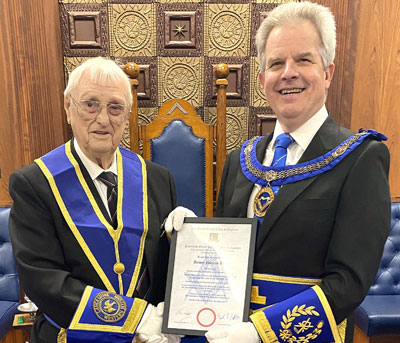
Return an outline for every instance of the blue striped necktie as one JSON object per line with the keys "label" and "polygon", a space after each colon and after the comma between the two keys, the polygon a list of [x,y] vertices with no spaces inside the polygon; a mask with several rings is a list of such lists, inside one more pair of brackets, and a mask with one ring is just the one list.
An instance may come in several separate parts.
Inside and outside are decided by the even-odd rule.
{"label": "blue striped necktie", "polygon": [[[275,149],[273,159],[271,163],[271,167],[282,167],[286,165],[287,151],[287,149],[292,142],[294,141],[292,137],[288,134],[283,133],[279,135],[276,139],[275,145]],[[278,186],[275,186],[271,187],[275,194],[277,193],[280,187]]]}
{"label": "blue striped necktie", "polygon": [[[279,135],[276,139],[275,143],[275,147],[273,159],[271,163],[271,167],[282,167],[286,165],[287,151],[288,146],[295,141],[293,139],[289,134],[284,133]],[[262,206],[264,209],[266,202],[270,201],[270,196],[266,192],[265,195],[259,197]],[[278,193],[280,186],[270,186],[275,196]],[[259,223],[258,226],[262,223],[264,216],[259,216],[255,214],[254,216],[257,218]]]}

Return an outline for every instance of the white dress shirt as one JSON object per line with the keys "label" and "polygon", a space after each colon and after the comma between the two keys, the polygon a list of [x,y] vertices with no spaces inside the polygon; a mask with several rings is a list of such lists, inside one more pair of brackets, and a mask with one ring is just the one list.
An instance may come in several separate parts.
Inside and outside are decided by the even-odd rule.
{"label": "white dress shirt", "polygon": [[89,174],[89,175],[93,181],[96,188],[109,214],[110,214],[108,206],[107,191],[107,186],[101,181],[96,178],[103,172],[112,171],[116,177],[117,175],[116,153],[115,151],[113,161],[110,167],[106,171],[97,164],[92,161],[84,154],[79,145],[76,139],[74,139],[74,147],[78,155]]}
{"label": "white dress shirt", "polygon": [[[287,154],[286,165],[293,165],[298,162],[313,138],[328,116],[325,104],[320,110],[301,126],[292,132],[289,132],[290,136],[295,140],[287,149]],[[270,166],[271,162],[272,162],[275,148],[275,141],[278,136],[284,132],[278,120],[277,120],[274,131],[274,134],[269,144],[268,144],[263,162],[263,165]],[[258,184],[254,184],[254,187],[249,199],[247,211],[247,218],[253,218],[254,215],[253,206],[254,199],[257,193],[262,188]]]}

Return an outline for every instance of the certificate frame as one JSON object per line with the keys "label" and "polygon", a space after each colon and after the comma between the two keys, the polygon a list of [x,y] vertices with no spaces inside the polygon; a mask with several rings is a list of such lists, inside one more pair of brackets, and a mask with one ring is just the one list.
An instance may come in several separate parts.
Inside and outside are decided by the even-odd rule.
{"label": "certificate frame", "polygon": [[[248,321],[253,269],[257,224],[257,218],[221,218],[187,217],[184,221],[184,225],[180,232],[173,231],[171,239],[162,329],[163,333],[184,335],[203,336],[208,330],[222,328],[239,322]],[[191,281],[187,275],[191,275],[196,268],[209,268],[208,263],[218,265],[212,269],[218,268],[217,275],[211,275],[210,279],[206,281],[205,292],[207,298],[189,293],[193,291],[190,285],[205,285],[202,279]],[[244,275],[236,273],[237,263],[233,269],[227,257],[237,258],[236,253],[240,253],[240,271],[245,271]],[[177,262],[176,256],[182,257],[187,246],[195,248],[189,248],[189,255],[193,252],[196,260],[183,262],[181,257]],[[212,251],[213,259],[205,262],[204,251]],[[222,300],[217,298],[214,304],[212,299],[219,296],[221,283],[224,294]],[[184,242],[189,242],[188,237],[193,237],[194,245],[187,244],[183,246]],[[241,237],[240,241],[226,247],[226,242],[234,241]],[[211,290],[214,286],[217,291],[218,295],[213,295]],[[184,283],[178,283],[185,278],[190,281]],[[235,312],[230,312],[232,308],[240,310]],[[202,272],[198,271],[198,275],[207,275]],[[207,242],[201,239],[209,237]],[[227,293],[237,295],[229,297]],[[218,243],[219,237],[221,238],[220,247]],[[203,323],[199,318],[206,318]],[[218,304],[227,300],[226,304]],[[199,306],[205,306],[199,311]],[[187,292],[184,297],[180,294]],[[240,285],[237,291],[236,284]],[[207,282],[210,280],[211,288]],[[235,288],[236,293],[230,289]],[[188,266],[182,269],[182,265]],[[235,302],[235,306],[229,306]],[[196,239],[200,236],[200,241]],[[198,302],[197,298],[202,298]]]}

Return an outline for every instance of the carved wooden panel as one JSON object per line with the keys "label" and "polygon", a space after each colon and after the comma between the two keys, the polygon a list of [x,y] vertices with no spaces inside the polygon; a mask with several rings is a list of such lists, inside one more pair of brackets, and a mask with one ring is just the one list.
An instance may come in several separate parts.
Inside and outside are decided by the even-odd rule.
{"label": "carved wooden panel", "polygon": [[272,115],[262,114],[260,114],[256,116],[257,133],[259,136],[263,136],[272,133],[274,129],[276,120],[276,116]]}
{"label": "carved wooden panel", "polygon": [[257,51],[255,43],[255,37],[257,30],[261,23],[266,17],[271,10],[275,8],[275,7],[279,4],[270,2],[272,3],[256,3],[252,4],[252,8],[251,29],[251,56],[257,56]]}
{"label": "carved wooden panel", "polygon": [[[247,140],[248,127],[249,115],[249,107],[227,107],[226,126],[226,130],[227,152],[234,150],[240,147],[243,142]],[[208,123],[216,124],[216,107],[205,107],[204,121]]]}
{"label": "carved wooden panel", "polygon": [[[138,121],[139,125],[143,125],[151,123],[151,122],[157,114],[158,110],[157,108],[151,108],[139,107],[138,110]],[[125,129],[124,133],[123,134],[121,145],[127,148],[130,148],[130,141],[129,128],[129,124]],[[139,148],[141,152],[142,150],[142,143],[140,140],[139,144]]]}
{"label": "carved wooden panel", "polygon": [[109,52],[108,21],[107,4],[88,3],[80,4],[69,3],[67,4],[60,4],[60,16],[62,31],[63,50],[65,56],[107,56]]}
{"label": "carved wooden panel", "polygon": [[156,32],[155,3],[127,4],[121,3],[115,4],[113,3],[108,6],[109,11],[110,25],[110,34],[111,56],[119,57],[120,56],[155,56],[156,50]]}
{"label": "carved wooden panel", "polygon": [[[213,69],[215,65],[222,62],[228,64],[231,70],[228,77],[227,98],[227,105],[232,111],[230,123],[238,122],[237,130],[232,130],[232,141],[229,146],[230,150],[248,137],[252,129],[251,114],[258,110],[264,113],[270,110],[258,81],[258,68],[254,44],[254,36],[260,22],[277,4],[294,0],[236,0],[228,2],[221,0],[96,0],[60,0],[60,14],[63,19],[63,30],[65,74],[67,80],[69,72],[86,57],[92,56],[95,49],[102,55],[108,56],[116,61],[121,66],[130,61],[137,63],[141,68],[138,91],[139,107],[156,110],[163,103],[172,98],[179,97],[189,101],[206,121],[210,118],[209,109],[216,106],[216,89]],[[107,46],[98,47],[103,36],[108,38]],[[88,54],[82,54],[83,44]],[[243,136],[236,140],[238,131]],[[241,110],[232,110],[237,107]],[[244,125],[243,118],[247,120]]]}
{"label": "carved wooden panel", "polygon": [[250,66],[247,58],[236,58],[228,57],[226,58],[206,58],[205,63],[205,98],[206,106],[215,106],[216,100],[216,79],[214,71],[215,66],[221,63],[226,63],[230,70],[230,72],[227,78],[228,82],[227,91],[227,106],[235,106],[244,107],[249,105],[249,80]]}
{"label": "carved wooden panel", "polygon": [[204,81],[203,72],[203,57],[159,57],[158,61],[159,81],[159,95],[158,100],[160,105],[166,101],[173,98],[181,98],[190,102],[194,106],[203,106],[203,85]]}
{"label": "carved wooden panel", "polygon": [[252,107],[249,117],[249,137],[257,136],[261,136],[267,134],[272,133],[276,120],[276,116],[273,112],[271,108],[256,108]]}
{"label": "carved wooden panel", "polygon": [[[139,107],[156,109],[163,103],[172,98],[179,97],[189,101],[206,121],[210,118],[208,110],[216,105],[215,86],[213,67],[222,61],[230,66],[231,72],[228,77],[227,104],[229,108],[242,108],[247,110],[236,112],[248,119],[245,128],[240,127],[238,132],[243,132],[242,142],[254,134],[260,134],[271,121],[265,116],[272,113],[258,79],[258,64],[254,37],[261,22],[273,8],[282,3],[299,0],[236,0],[232,1],[216,0],[119,0],[85,1],[61,0],[60,9],[68,9],[77,24],[74,28],[63,25],[64,36],[72,37],[79,45],[80,40],[73,29],[96,27],[96,19],[81,22],[74,12],[93,10],[100,11],[99,20],[107,17],[108,31],[101,28],[108,36],[108,56],[116,60],[121,64],[132,61],[140,65],[142,70],[139,79]],[[340,123],[349,126],[349,108],[351,100],[354,60],[354,33],[358,27],[355,19],[357,2],[326,0],[314,0],[332,8],[338,23],[338,44],[336,60],[338,64],[332,86],[328,96],[328,109]],[[80,57],[78,45],[76,50],[70,49],[63,54],[69,58]],[[96,35],[86,36],[86,42],[92,41],[95,49]],[[345,26],[347,22],[352,24]]]}
{"label": "carved wooden panel", "polygon": [[[157,85],[158,74],[157,63],[157,57],[141,57],[135,57],[135,63],[140,67],[140,73],[138,78],[139,82],[138,91],[138,103],[139,107],[157,107],[157,101],[158,94]],[[120,66],[122,69],[125,65],[125,64],[132,61],[132,57],[119,57],[114,59]]]}
{"label": "carved wooden panel", "polygon": [[205,53],[211,57],[218,57],[222,56],[231,57],[240,57],[249,55],[250,41],[250,4],[246,3],[232,4],[225,4],[211,3],[205,5]]}
{"label": "carved wooden panel", "polygon": [[165,29],[159,30],[158,39],[158,54],[161,56],[201,56],[203,52],[203,8],[202,4],[175,3],[177,4],[160,4],[158,7],[158,27]]}
{"label": "carved wooden panel", "polygon": [[68,13],[69,21],[68,23],[70,28],[70,44],[71,48],[76,48],[83,47],[96,49],[97,48],[101,48],[100,35],[100,11],[86,12],[85,13],[72,11]]}
{"label": "carved wooden panel", "polygon": [[269,105],[265,97],[263,88],[259,81],[258,75],[259,67],[258,59],[255,57],[251,57],[251,62],[250,85],[250,105],[255,108],[269,108]]}

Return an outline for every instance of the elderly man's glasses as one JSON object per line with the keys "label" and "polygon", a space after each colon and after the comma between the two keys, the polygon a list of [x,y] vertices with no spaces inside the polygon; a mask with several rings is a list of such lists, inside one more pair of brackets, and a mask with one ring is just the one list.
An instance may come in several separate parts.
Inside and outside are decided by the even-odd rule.
{"label": "elderly man's glasses", "polygon": [[80,118],[87,121],[95,119],[101,112],[105,104],[107,108],[107,113],[109,117],[110,121],[111,121],[117,124],[122,124],[126,120],[126,116],[129,111],[124,105],[116,103],[108,103],[92,100],[82,100],[78,102],[71,95],[72,103],[78,107],[78,111],[77,112]]}

